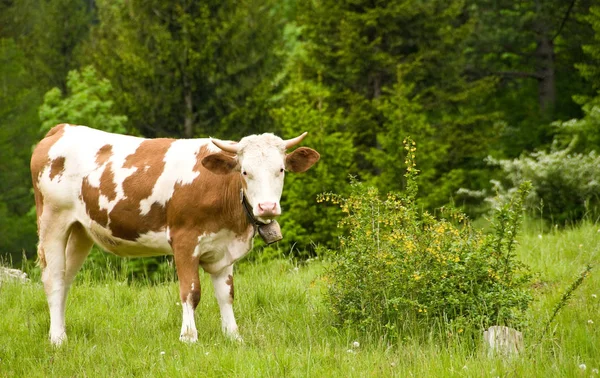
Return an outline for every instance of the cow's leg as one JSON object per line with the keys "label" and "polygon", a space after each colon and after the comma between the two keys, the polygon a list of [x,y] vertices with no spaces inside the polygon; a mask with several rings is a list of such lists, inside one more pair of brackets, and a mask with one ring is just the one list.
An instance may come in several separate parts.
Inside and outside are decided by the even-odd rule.
{"label": "cow's leg", "polygon": [[60,221],[54,224],[50,223],[45,229],[41,231],[40,243],[38,247],[38,252],[43,268],[42,279],[47,297],[50,313],[50,339],[53,344],[59,345],[66,340],[65,315],[65,310],[67,294],[75,276],[89,253],[93,243],[79,222],[67,228]]}
{"label": "cow's leg", "polygon": [[233,311],[234,290],[233,277],[233,265],[230,265],[219,272],[215,274],[211,274],[211,277],[214,288],[216,298],[220,308],[222,327],[224,334],[232,339],[239,341],[243,341],[238,332],[238,326],[237,326]]}
{"label": "cow's leg", "polygon": [[66,253],[65,287],[65,297],[68,293],[68,291],[77,273],[80,269],[89,253],[93,245],[93,240],[88,235],[83,227],[80,223],[75,223],[71,226],[67,244]]}
{"label": "cow's leg", "polygon": [[43,227],[39,230],[40,238],[38,246],[38,254],[42,268],[42,280],[47,298],[50,314],[50,341],[55,345],[59,345],[66,339],[65,322],[65,302],[66,298],[65,281],[66,260],[65,251],[69,234],[69,226],[66,222],[62,221],[60,216],[52,217],[48,214],[49,218],[47,222],[42,222]]}
{"label": "cow's leg", "polygon": [[199,274],[199,261],[197,257],[193,256],[194,245],[190,243],[172,241],[171,245],[173,249],[175,262],[180,286],[180,294],[182,310],[182,324],[180,336],[180,340],[184,342],[197,342],[197,330],[194,316],[196,308],[200,301],[201,293]]}

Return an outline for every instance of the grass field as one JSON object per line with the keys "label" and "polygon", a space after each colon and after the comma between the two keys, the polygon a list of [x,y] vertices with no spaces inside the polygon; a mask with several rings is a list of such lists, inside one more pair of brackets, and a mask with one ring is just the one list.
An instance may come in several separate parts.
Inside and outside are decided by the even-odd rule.
{"label": "grass field", "polygon": [[[151,377],[205,376],[248,377],[497,377],[600,377],[600,281],[598,272],[600,256],[600,225],[587,224],[572,230],[539,234],[533,226],[520,238],[519,255],[539,274],[534,285],[535,301],[529,312],[530,326],[524,330],[526,349],[520,356],[507,360],[489,356],[479,342],[459,339],[445,343],[436,342],[435,330],[426,330],[432,337],[414,337],[408,333],[395,343],[334,328],[323,297],[325,286],[321,277],[327,262],[315,261],[298,265],[291,261],[279,260],[259,265],[247,263],[238,265],[236,272],[236,315],[245,343],[239,344],[228,340],[221,334],[218,308],[207,274],[202,279],[202,299],[196,317],[200,341],[192,346],[178,341],[181,320],[177,282],[166,282],[154,285],[117,278],[94,279],[98,274],[89,265],[84,267],[71,291],[67,308],[68,343],[60,348],[53,348],[48,341],[49,315],[41,283],[35,278],[28,284],[0,283],[0,376],[14,377],[106,377],[146,376]],[[566,288],[573,282],[589,262],[596,267],[561,311],[546,334],[542,333],[543,326]],[[352,346],[356,340],[361,346]]]}

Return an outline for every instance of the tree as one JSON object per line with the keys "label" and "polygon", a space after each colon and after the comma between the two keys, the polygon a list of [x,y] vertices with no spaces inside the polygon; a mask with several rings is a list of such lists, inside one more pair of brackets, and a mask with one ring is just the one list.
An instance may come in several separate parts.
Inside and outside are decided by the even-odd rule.
{"label": "tree", "polygon": [[351,139],[339,130],[346,120],[341,109],[331,112],[329,100],[332,95],[323,85],[309,81],[293,80],[294,85],[289,85],[272,112],[276,124],[284,136],[290,138],[307,130],[306,144],[318,151],[322,160],[306,173],[286,176],[286,187],[281,200],[284,210],[280,220],[283,228],[284,240],[278,244],[285,251],[291,251],[296,257],[313,253],[317,245],[333,248],[337,243],[337,230],[332,227],[341,215],[336,209],[317,205],[317,197],[320,193],[335,191],[343,194],[350,173],[353,171],[355,150]]}
{"label": "tree", "polygon": [[40,96],[25,68],[25,56],[14,40],[1,38],[0,43],[0,170],[1,174],[0,187],[0,259],[9,258],[15,263],[19,263],[23,251],[31,256],[35,250],[36,237],[35,224],[35,218],[28,215],[33,199],[29,169],[30,145],[37,135],[38,126],[36,108]]}
{"label": "tree", "polygon": [[[169,135],[191,137],[201,135],[220,135],[224,129],[230,138],[239,137],[244,131],[261,131],[261,121],[267,117],[258,115],[248,107],[263,101],[253,95],[255,89],[264,90],[263,83],[273,62],[270,52],[282,23],[271,1],[258,0],[240,3],[229,1],[196,2],[185,0],[170,2],[137,0],[125,3],[102,1],[97,2],[99,22],[86,49],[90,64],[94,64],[102,74],[113,82],[119,111],[129,115],[132,127],[146,136]],[[244,110],[248,110],[254,117],[243,117]]]}
{"label": "tree", "polygon": [[435,1],[419,2],[400,0],[382,2],[325,0],[317,3],[301,3],[298,10],[297,27],[305,44],[305,53],[299,60],[298,69],[303,71],[303,80],[320,80],[330,93],[330,111],[342,111],[344,120],[339,129],[346,137],[353,139],[357,172],[362,178],[375,180],[383,191],[396,191],[404,189],[402,177],[403,163],[401,141],[411,133],[423,147],[420,153],[426,173],[421,179],[424,204],[429,207],[439,206],[446,203],[457,189],[466,182],[474,182],[478,185],[488,182],[483,160],[493,140],[500,114],[482,105],[493,94],[494,79],[468,76],[465,51],[474,26],[463,1]]}
{"label": "tree", "polygon": [[523,149],[532,150],[539,146],[548,146],[552,139],[552,129],[547,126],[553,119],[580,116],[580,109],[571,98],[582,90],[582,82],[572,66],[584,58],[581,47],[582,43],[590,38],[590,28],[579,19],[588,12],[591,0],[530,0],[517,2],[509,0],[472,0],[468,12],[476,23],[475,31],[469,41],[469,73],[476,77],[493,76],[500,80],[494,104],[497,110],[503,111],[507,125],[502,142],[504,152],[509,156],[517,156]]}
{"label": "tree", "polygon": [[[576,65],[581,75],[590,82],[594,90],[600,92],[600,6],[589,7],[589,14],[581,18],[591,26],[594,32],[593,37],[588,40],[586,44],[583,45],[583,50],[589,58],[588,62],[583,61]],[[585,97],[579,100],[585,101]]]}
{"label": "tree", "polygon": [[49,131],[55,125],[61,123],[68,123],[86,125],[109,132],[122,133],[126,131],[125,124],[127,116],[113,114],[112,85],[107,79],[100,79],[93,67],[89,66],[83,69],[81,73],[75,70],[69,72],[66,83],[68,91],[64,98],[61,90],[55,87],[46,93],[44,97],[44,103],[40,106],[39,114],[42,124],[40,129],[42,133]]}

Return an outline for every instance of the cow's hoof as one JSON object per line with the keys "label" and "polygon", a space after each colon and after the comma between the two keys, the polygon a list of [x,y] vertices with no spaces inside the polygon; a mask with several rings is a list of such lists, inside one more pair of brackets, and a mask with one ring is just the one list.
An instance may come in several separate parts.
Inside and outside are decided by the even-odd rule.
{"label": "cow's hoof", "polygon": [[193,343],[197,342],[198,338],[197,333],[194,333],[188,332],[180,335],[180,341],[187,343]]}
{"label": "cow's hoof", "polygon": [[230,333],[225,333],[226,337],[232,341],[242,344],[244,341],[241,335],[237,332],[234,332]]}
{"label": "cow's hoof", "polygon": [[67,337],[66,333],[62,332],[62,333],[54,335],[50,335],[50,341],[55,347],[59,347],[64,343],[67,341]]}

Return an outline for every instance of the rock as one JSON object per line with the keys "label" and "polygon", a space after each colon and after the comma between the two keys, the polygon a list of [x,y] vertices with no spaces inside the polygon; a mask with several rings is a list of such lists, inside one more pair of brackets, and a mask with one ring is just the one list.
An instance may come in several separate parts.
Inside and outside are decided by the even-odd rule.
{"label": "rock", "polygon": [[504,326],[493,326],[484,332],[484,338],[485,342],[488,347],[488,351],[490,355],[494,354],[498,354],[506,356],[516,355],[523,351],[524,347],[523,337],[522,333],[512,328]]}
{"label": "rock", "polygon": [[21,270],[8,268],[4,267],[0,267],[0,282],[9,281],[9,280],[22,282],[23,283],[28,282],[29,280],[26,273],[22,272]]}

